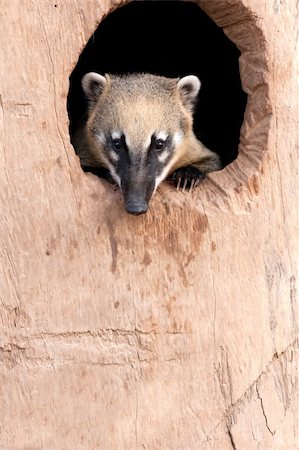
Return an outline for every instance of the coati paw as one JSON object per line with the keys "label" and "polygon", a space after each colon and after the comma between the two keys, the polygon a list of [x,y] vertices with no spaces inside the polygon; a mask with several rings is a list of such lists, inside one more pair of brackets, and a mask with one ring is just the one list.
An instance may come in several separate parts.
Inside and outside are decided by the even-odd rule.
{"label": "coati paw", "polygon": [[170,179],[176,186],[178,191],[180,188],[184,191],[187,188],[191,192],[193,188],[197,187],[204,178],[206,174],[191,166],[186,166],[188,167],[183,167],[178,169],[171,175]]}

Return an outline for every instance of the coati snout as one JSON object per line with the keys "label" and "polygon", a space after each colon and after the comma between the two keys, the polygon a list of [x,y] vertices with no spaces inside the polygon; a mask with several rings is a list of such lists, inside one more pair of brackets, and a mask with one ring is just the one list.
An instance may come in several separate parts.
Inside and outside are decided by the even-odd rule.
{"label": "coati snout", "polygon": [[86,122],[74,135],[73,142],[83,167],[102,167],[108,169],[112,177],[121,189],[127,213],[141,214],[146,212],[151,197],[161,182],[171,173],[178,174],[177,179],[182,187],[193,186],[201,180],[206,172],[220,169],[220,161],[218,155],[206,148],[193,134],[193,110],[200,87],[200,80],[192,74],[179,79],[174,79],[148,74],[138,74],[122,76],[106,75],[90,72],[83,77],[82,86],[88,101],[88,114]]}

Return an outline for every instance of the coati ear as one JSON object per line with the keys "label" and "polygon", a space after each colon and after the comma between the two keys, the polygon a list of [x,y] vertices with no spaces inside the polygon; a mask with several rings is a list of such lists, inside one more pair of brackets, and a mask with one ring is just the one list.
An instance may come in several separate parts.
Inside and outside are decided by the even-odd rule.
{"label": "coati ear", "polygon": [[99,97],[101,94],[104,88],[107,83],[107,79],[103,76],[97,73],[93,72],[90,72],[83,76],[82,81],[81,80],[83,90],[87,98],[92,102],[96,102]]}
{"label": "coati ear", "polygon": [[197,76],[192,75],[188,75],[180,79],[177,83],[177,85],[183,105],[192,113],[195,105],[197,96],[200,89],[201,83]]}

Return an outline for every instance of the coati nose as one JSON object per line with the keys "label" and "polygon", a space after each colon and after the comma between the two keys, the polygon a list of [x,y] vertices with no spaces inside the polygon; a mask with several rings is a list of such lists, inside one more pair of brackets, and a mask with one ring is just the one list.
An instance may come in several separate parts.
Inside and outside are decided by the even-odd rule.
{"label": "coati nose", "polygon": [[148,207],[147,203],[143,200],[128,200],[126,203],[126,211],[131,214],[136,215],[142,214],[146,212]]}

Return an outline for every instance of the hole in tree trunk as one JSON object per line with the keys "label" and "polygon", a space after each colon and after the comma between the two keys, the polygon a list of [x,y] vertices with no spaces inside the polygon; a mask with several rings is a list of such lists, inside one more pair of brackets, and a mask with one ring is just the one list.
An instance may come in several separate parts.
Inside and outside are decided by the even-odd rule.
{"label": "hole in tree trunk", "polygon": [[241,87],[238,58],[240,53],[236,46],[196,3],[175,1],[138,1],[119,8],[106,16],[90,39],[82,53],[76,66],[70,77],[70,87],[68,99],[68,110],[70,121],[70,134],[72,135],[79,121],[86,112],[86,102],[81,85],[81,78],[86,72],[113,73],[118,74],[140,72],[148,72],[169,77],[179,77],[190,74],[196,74],[202,83],[194,116],[194,130],[197,137],[209,148],[219,154],[224,167],[237,157],[241,125],[243,121],[247,98]]}

